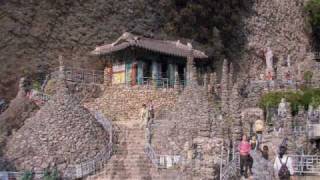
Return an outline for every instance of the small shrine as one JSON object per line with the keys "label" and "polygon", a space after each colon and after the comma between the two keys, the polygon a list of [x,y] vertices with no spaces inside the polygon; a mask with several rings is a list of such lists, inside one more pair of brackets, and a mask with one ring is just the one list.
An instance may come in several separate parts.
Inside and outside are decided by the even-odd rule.
{"label": "small shrine", "polygon": [[136,85],[151,85],[171,87],[177,82],[184,85],[193,78],[196,79],[204,74],[208,63],[207,59],[208,57],[204,52],[194,49],[190,43],[184,44],[179,41],[158,40],[135,35],[126,32],[113,43],[96,47],[90,54],[99,56],[107,62],[104,72],[105,85],[115,85],[124,84],[133,86]]}

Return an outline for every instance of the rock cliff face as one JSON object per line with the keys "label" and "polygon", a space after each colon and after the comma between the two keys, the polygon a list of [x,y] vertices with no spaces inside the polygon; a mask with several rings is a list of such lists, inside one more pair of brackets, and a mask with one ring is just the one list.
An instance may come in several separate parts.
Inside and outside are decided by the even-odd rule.
{"label": "rock cliff face", "polygon": [[290,54],[291,58],[291,62],[297,69],[297,64],[306,60],[308,54],[311,50],[310,42],[309,38],[310,34],[307,30],[306,15],[304,11],[304,4],[307,0],[261,0],[255,2],[252,8],[252,15],[244,21],[244,32],[247,39],[247,45],[244,50],[244,55],[240,64],[245,69],[250,69],[250,75],[253,76],[264,71],[257,71],[257,69],[264,70],[265,66],[265,60],[263,51],[268,45],[272,50],[276,61],[282,58],[286,58]]}
{"label": "rock cliff face", "polygon": [[[120,1],[110,0],[100,1],[86,0],[70,1],[58,0],[54,1],[48,0],[27,0],[23,1],[17,0],[0,0],[0,60],[1,64],[0,71],[0,95],[10,99],[14,97],[17,91],[17,79],[23,75],[28,75],[40,70],[56,67],[58,63],[57,57],[62,54],[67,64],[89,68],[100,68],[103,63],[87,56],[88,51],[117,37],[125,31],[131,31],[138,34],[164,36],[163,29],[166,14],[162,12],[161,5],[162,1],[142,0],[128,0]],[[238,51],[227,55],[231,61],[235,62],[236,72],[241,71],[246,73],[249,68],[251,75],[257,74],[256,68],[262,70],[264,63],[262,49],[269,43],[277,58],[291,54],[292,62],[304,61],[306,53],[310,50],[308,32],[305,31],[305,15],[303,11],[303,4],[305,0],[261,0],[257,1],[250,1],[250,5],[242,14],[246,14],[237,27],[229,26],[237,31],[230,33],[230,37],[237,36],[245,42],[243,46],[229,40],[223,43],[233,44],[231,49],[238,49]],[[227,0],[225,4],[215,1],[209,2],[227,8],[236,8],[243,5],[233,5],[233,0]],[[226,14],[227,19],[231,19],[230,14]],[[196,27],[184,28],[196,30]],[[214,14],[208,14],[210,19]],[[188,38],[186,34],[182,37]],[[222,21],[221,23],[231,23]],[[224,14],[217,12],[218,15]],[[193,37],[191,33],[189,38]]]}
{"label": "rock cliff face", "polygon": [[24,1],[16,0],[0,0],[0,60],[1,64],[0,69],[0,95],[9,98],[15,97],[18,76],[31,74],[41,67],[56,67],[58,63],[58,56],[63,55],[67,64],[89,68],[96,67],[100,65],[94,61],[88,61],[87,53],[97,45],[100,45],[111,39],[115,38],[125,31],[133,31],[141,34],[150,34],[156,29],[158,29],[158,14],[155,10],[153,1],[147,0],[135,0],[117,1],[113,0],[99,1],[90,0],[88,1],[69,1],[59,0],[55,1],[47,0],[43,1],[39,0],[28,0]]}

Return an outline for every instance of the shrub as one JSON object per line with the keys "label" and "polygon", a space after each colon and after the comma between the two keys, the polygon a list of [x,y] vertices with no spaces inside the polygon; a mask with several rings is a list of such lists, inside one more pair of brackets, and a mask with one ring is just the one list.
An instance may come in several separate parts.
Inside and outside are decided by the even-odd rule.
{"label": "shrub", "polygon": [[314,89],[308,88],[310,89],[304,89],[303,91],[291,92],[293,91],[283,92],[271,92],[266,94],[261,97],[259,104],[259,106],[265,110],[269,108],[277,108],[282,98],[284,98],[290,103],[293,115],[297,113],[299,109],[299,106],[304,106],[306,110],[310,104],[316,107],[320,105],[320,89]]}
{"label": "shrub", "polygon": [[47,83],[44,89],[44,92],[47,94],[52,95],[56,93],[57,87],[56,89],[57,84],[57,80],[53,79],[50,79]]}
{"label": "shrub", "polygon": [[51,171],[48,169],[45,170],[43,180],[59,180],[59,174],[56,168],[55,168]]}
{"label": "shrub", "polygon": [[304,73],[303,77],[305,82],[310,83],[312,79],[313,75],[313,72],[309,71],[308,71],[304,72]]}
{"label": "shrub", "polygon": [[305,10],[308,12],[309,16],[309,23],[311,24],[313,36],[314,46],[315,49],[316,47],[316,50],[319,50],[320,46],[319,41],[320,43],[320,0],[311,0],[306,3]]}
{"label": "shrub", "polygon": [[33,81],[32,85],[32,89],[33,89],[40,91],[41,90],[41,86],[40,82],[37,81]]}
{"label": "shrub", "polygon": [[24,173],[21,179],[24,180],[32,180],[33,178],[33,173],[31,171],[28,171],[24,172]]}
{"label": "shrub", "polygon": [[309,14],[310,18],[309,19],[311,25],[314,26],[319,26],[320,24],[320,0],[312,0],[308,1],[305,7],[305,9]]}

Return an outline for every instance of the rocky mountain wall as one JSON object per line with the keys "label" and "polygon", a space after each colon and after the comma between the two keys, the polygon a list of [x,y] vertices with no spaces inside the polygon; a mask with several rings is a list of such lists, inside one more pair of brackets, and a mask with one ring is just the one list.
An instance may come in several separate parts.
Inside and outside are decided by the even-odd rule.
{"label": "rocky mountain wall", "polygon": [[[59,54],[63,56],[67,64],[78,67],[102,69],[104,62],[88,56],[88,52],[98,45],[109,43],[125,31],[128,31],[149,36],[155,36],[168,37],[164,30],[170,22],[165,17],[169,15],[163,12],[163,1],[141,0],[125,0],[121,1],[109,0],[102,1],[88,0],[67,1],[61,0],[0,0],[0,96],[9,99],[13,98],[17,92],[18,79],[23,75],[31,75],[38,71],[49,70],[57,66]],[[262,51],[269,43],[277,59],[283,56],[291,55],[292,62],[298,62],[303,61],[310,50],[309,33],[305,20],[307,16],[303,10],[303,5],[306,0],[252,0],[236,4],[233,0],[227,0],[222,2],[216,1],[199,1],[200,5],[193,4],[192,8],[187,8],[189,14],[198,14],[201,19],[196,16],[191,21],[196,21],[198,25],[189,25],[193,27],[185,27],[187,23],[183,23],[176,29],[188,29],[193,32],[202,27],[206,27],[207,21],[202,19],[213,18],[218,22],[213,21],[213,26],[218,27],[221,34],[227,34],[228,39],[222,39],[223,42],[214,41],[211,49],[217,52],[215,45],[220,47],[220,43],[224,44],[225,49],[220,51],[234,64],[236,73],[250,71],[250,76],[254,76],[264,69],[264,59]],[[214,7],[221,7],[209,14],[199,14],[196,7],[207,7],[202,3],[212,3]],[[172,39],[179,39],[180,37],[189,38],[193,41],[193,34],[178,34],[173,35]],[[185,12],[175,8],[179,7],[179,1],[171,0],[176,5],[171,7],[183,17]],[[235,16],[241,16],[239,23],[233,24],[231,19]],[[230,9],[234,9],[236,13],[231,13]],[[223,28],[235,30],[229,32]],[[215,69],[219,72],[220,66]]]}
{"label": "rocky mountain wall", "polygon": [[24,75],[29,75],[40,69],[49,69],[58,66],[58,56],[62,55],[67,64],[78,67],[93,68],[99,68],[102,63],[88,56],[88,52],[98,45],[104,44],[110,39],[114,39],[125,31],[133,31],[137,33],[147,34],[151,34],[158,26],[157,18],[158,14],[153,7],[153,1],[147,0],[127,0],[123,1],[105,0],[101,1],[89,0],[68,1],[60,0],[1,0],[0,3],[0,60],[1,64],[0,69],[0,95],[7,98],[13,98],[17,91],[18,78]]}
{"label": "rocky mountain wall", "polygon": [[307,15],[304,10],[304,3],[308,0],[257,0],[252,7],[252,15],[244,21],[244,33],[247,39],[247,43],[243,55],[240,66],[244,69],[250,69],[249,75],[252,77],[256,76],[260,73],[264,72],[265,64],[264,50],[268,45],[272,49],[274,56],[274,65],[279,59],[283,58],[286,59],[289,54],[291,57],[291,62],[297,71],[298,64],[299,64],[305,61],[309,61],[307,54],[311,52],[310,35],[309,29],[306,21],[307,19]]}

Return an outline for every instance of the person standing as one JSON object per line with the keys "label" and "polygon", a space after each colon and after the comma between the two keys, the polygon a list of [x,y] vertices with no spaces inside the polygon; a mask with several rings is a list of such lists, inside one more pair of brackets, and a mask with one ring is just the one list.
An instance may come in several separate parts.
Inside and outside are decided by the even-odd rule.
{"label": "person standing", "polygon": [[251,149],[255,149],[256,145],[257,145],[256,136],[255,135],[251,137],[250,141]]}
{"label": "person standing", "polygon": [[154,116],[155,118],[155,113],[154,106],[152,100],[150,100],[148,104],[149,119],[152,120],[153,120]]}
{"label": "person standing", "polygon": [[292,161],[291,157],[288,157],[286,154],[286,150],[288,149],[284,146],[280,146],[279,151],[279,153],[275,160],[274,165],[274,169],[275,175],[277,175],[278,176],[280,180],[292,180],[294,179],[293,175],[294,173]]}
{"label": "person standing", "polygon": [[149,114],[148,110],[146,106],[146,104],[142,104],[142,107],[140,111],[140,121],[141,119],[140,128],[144,129],[142,128],[146,128],[146,126],[148,122],[149,118]]}
{"label": "person standing", "polygon": [[265,160],[269,160],[269,150],[268,146],[265,145],[265,147],[264,145],[261,151],[262,156]]}
{"label": "person standing", "polygon": [[262,135],[264,128],[264,121],[260,119],[256,121],[255,124],[255,130],[257,137],[257,144],[255,150],[258,148],[259,150],[260,146],[261,142],[262,144]]}
{"label": "person standing", "polygon": [[238,149],[240,153],[240,172],[241,176],[245,176],[247,179],[248,175],[249,161],[249,157],[251,149],[251,146],[247,139],[247,137],[248,136],[244,135],[242,136],[242,140],[239,145]]}

